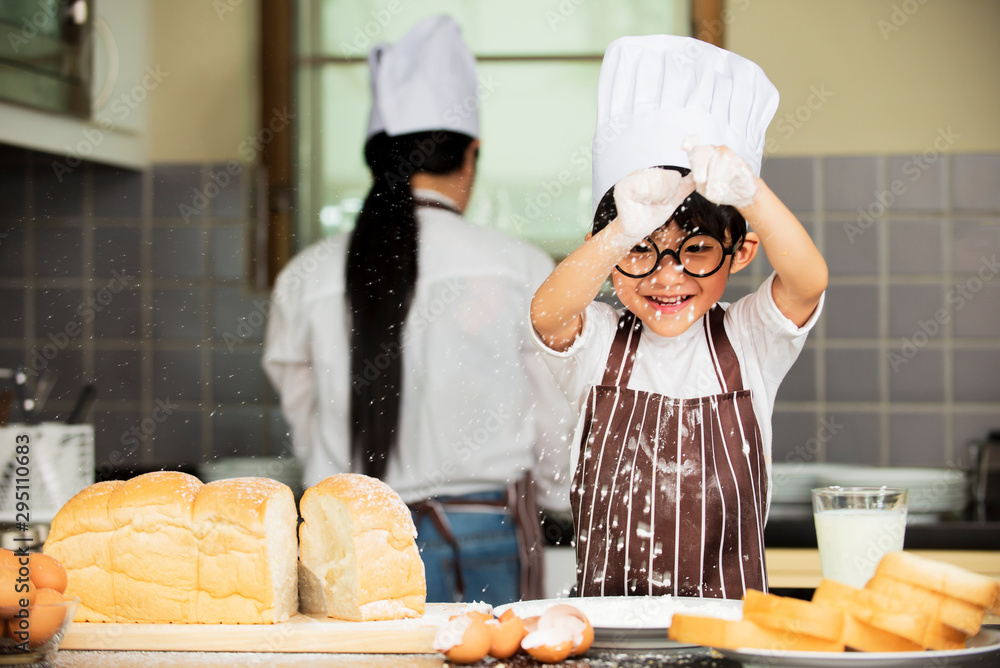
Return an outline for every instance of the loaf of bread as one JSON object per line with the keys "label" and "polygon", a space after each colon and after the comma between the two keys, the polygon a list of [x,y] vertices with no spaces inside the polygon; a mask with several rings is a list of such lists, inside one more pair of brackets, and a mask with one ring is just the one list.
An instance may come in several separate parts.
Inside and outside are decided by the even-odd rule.
{"label": "loaf of bread", "polygon": [[409,510],[394,490],[380,480],[357,474],[339,474],[328,478],[305,491],[300,502],[302,522],[299,531],[300,558],[299,571],[300,600],[303,612],[354,621],[384,620],[417,617],[423,615],[426,593],[424,566],[415,543],[416,531]]}
{"label": "loaf of bread", "polygon": [[76,495],[56,514],[43,550],[63,564],[69,576],[67,594],[82,599],[75,620],[102,622],[215,623],[272,623],[289,619],[297,610],[296,548],[295,531],[297,516],[293,494],[287,486],[266,478],[237,478],[202,484],[197,478],[183,473],[163,471],[141,475],[130,480],[96,483]]}

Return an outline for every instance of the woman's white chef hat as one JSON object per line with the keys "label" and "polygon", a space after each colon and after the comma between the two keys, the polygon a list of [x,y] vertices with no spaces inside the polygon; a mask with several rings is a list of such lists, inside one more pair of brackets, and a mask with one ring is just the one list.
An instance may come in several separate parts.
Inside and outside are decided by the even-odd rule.
{"label": "woman's white chef hat", "polygon": [[366,137],[384,131],[391,136],[431,130],[447,130],[478,137],[479,129],[476,64],[475,58],[462,40],[459,25],[449,16],[432,16],[423,20],[393,45],[380,44],[369,53],[369,62],[373,100]]}
{"label": "woman's white chef hat", "polygon": [[599,77],[597,123],[593,145],[593,211],[607,190],[624,177],[637,170],[658,165],[691,166],[681,143],[689,135],[697,135],[701,143],[726,146],[741,156],[759,176],[766,129],[778,106],[779,94],[760,67],[747,59],[694,38],[668,35],[617,38],[606,50]]}

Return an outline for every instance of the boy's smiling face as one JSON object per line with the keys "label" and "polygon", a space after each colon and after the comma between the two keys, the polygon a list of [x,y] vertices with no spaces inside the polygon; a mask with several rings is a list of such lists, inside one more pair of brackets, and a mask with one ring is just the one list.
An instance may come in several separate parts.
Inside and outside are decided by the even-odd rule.
{"label": "boy's smiling face", "polygon": [[[748,233],[743,245],[725,258],[722,268],[708,277],[695,277],[685,273],[679,264],[669,255],[664,256],[653,273],[642,278],[630,278],[616,269],[612,273],[612,279],[618,299],[653,332],[664,337],[678,336],[687,330],[720,300],[725,290],[729,274],[739,271],[749,263],[756,254],[758,239],[754,233]],[[677,250],[681,241],[690,233],[680,228],[675,222],[657,229],[651,237],[658,248]]]}

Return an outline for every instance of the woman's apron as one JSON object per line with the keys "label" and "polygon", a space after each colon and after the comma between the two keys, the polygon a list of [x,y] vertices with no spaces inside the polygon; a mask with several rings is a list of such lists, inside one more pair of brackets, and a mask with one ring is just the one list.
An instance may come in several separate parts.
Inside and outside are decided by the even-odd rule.
{"label": "woman's apron", "polygon": [[763,533],[768,484],[762,443],[749,392],[744,389],[738,360],[724,329],[724,310],[716,305],[703,319],[705,335],[723,393],[694,399],[674,399],[656,393],[627,389],[643,325],[630,311],[622,314],[601,385],[593,387],[588,400],[581,450],[571,489],[576,540],[577,588],[579,596],[666,595],[739,599],[748,588],[767,591]]}

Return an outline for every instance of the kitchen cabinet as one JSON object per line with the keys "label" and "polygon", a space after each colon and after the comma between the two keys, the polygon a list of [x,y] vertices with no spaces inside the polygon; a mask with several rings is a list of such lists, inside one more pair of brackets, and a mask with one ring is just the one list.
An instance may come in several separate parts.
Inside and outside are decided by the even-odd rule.
{"label": "kitchen cabinet", "polygon": [[88,119],[50,112],[0,101],[0,142],[53,154],[52,167],[58,178],[71,171],[84,160],[137,168],[149,165],[148,120],[149,96],[170,74],[149,63],[149,0],[102,0],[92,5],[94,75],[91,87],[91,112]]}

